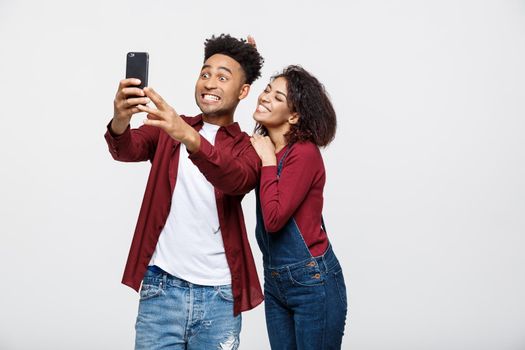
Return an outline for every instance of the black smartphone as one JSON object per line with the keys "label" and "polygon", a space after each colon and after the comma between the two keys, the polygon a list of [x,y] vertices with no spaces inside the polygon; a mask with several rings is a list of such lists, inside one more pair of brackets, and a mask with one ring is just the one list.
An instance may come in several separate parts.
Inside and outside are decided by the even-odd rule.
{"label": "black smartphone", "polygon": [[140,79],[141,83],[138,87],[142,89],[148,85],[148,76],[149,58],[149,54],[146,52],[128,52],[127,55],[126,74],[126,78],[136,78]]}

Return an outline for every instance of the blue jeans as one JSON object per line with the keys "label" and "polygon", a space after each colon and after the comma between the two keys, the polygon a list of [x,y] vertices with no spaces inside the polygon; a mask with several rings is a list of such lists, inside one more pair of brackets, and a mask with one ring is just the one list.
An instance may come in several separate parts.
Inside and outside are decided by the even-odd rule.
{"label": "blue jeans", "polygon": [[135,350],[173,349],[177,350],[238,349],[241,326],[241,315],[233,317],[233,297],[230,285],[216,286],[206,286],[196,285],[170,275],[154,265],[148,268],[140,292],[140,300],[138,314],[135,327],[136,331]]}
{"label": "blue jeans", "polygon": [[342,338],[344,331],[347,309],[346,289],[341,267],[331,248],[322,256],[278,268],[265,268],[265,308],[267,328],[272,350],[304,350],[308,349],[315,350],[341,349]]}

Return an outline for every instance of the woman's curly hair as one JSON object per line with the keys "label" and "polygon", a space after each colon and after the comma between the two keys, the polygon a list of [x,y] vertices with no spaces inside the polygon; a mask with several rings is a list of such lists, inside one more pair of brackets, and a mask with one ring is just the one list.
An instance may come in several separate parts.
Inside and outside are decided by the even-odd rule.
{"label": "woman's curly hair", "polygon": [[[297,112],[299,117],[297,123],[290,126],[290,130],[285,136],[288,143],[291,144],[298,142],[310,141],[321,147],[327,146],[335,137],[336,129],[337,125],[336,114],[329,97],[324,87],[317,78],[312,75],[299,65],[290,65],[283,70],[283,72],[273,76],[270,81],[283,77],[287,83],[287,95],[288,107],[292,113]],[[266,128],[257,123],[255,130],[258,134],[268,135]]]}
{"label": "woman's curly hair", "polygon": [[247,84],[252,84],[256,79],[260,77],[261,73],[260,73],[264,60],[257,50],[256,47],[249,43],[245,40],[232,37],[228,34],[222,34],[218,36],[213,35],[211,38],[207,39],[204,44],[205,46],[204,61],[216,54],[221,54],[229,56],[240,64],[244,71]]}

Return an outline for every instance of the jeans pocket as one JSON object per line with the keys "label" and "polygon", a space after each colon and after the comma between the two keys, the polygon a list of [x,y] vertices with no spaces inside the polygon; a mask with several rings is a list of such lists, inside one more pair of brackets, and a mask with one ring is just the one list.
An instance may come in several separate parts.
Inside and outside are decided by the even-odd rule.
{"label": "jeans pocket", "polygon": [[311,287],[319,286],[324,284],[325,275],[320,272],[319,266],[315,266],[311,267],[307,267],[298,269],[288,270],[290,280],[293,284],[302,286]]}
{"label": "jeans pocket", "polygon": [[231,286],[218,286],[216,288],[218,296],[223,300],[228,302],[232,302],[234,301],[233,292]]}
{"label": "jeans pocket", "polygon": [[343,274],[342,269],[337,270],[339,271],[334,272],[333,276],[336,284],[340,299],[345,309],[347,308],[347,300],[346,287]]}
{"label": "jeans pocket", "polygon": [[140,299],[141,301],[150,299],[161,295],[165,293],[164,292],[162,286],[162,285],[145,284],[143,283],[141,288],[140,291]]}

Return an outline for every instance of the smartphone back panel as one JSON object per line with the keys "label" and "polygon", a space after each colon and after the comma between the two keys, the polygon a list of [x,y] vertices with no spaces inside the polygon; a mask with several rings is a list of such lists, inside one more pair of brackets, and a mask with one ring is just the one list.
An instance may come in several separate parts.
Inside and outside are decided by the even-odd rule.
{"label": "smartphone back panel", "polygon": [[126,74],[126,78],[137,78],[141,80],[141,83],[138,87],[142,89],[148,85],[148,76],[149,58],[149,54],[146,52],[128,52],[127,55]]}

